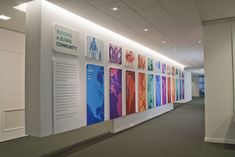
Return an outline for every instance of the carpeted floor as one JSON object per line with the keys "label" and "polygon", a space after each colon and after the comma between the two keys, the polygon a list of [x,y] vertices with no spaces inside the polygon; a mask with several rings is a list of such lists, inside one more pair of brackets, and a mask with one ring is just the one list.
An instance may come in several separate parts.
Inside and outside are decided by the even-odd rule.
{"label": "carpeted floor", "polygon": [[59,156],[74,157],[235,157],[235,146],[233,145],[216,144],[204,143],[204,100],[201,98],[192,101],[186,104],[181,105],[177,104],[175,110],[130,129],[122,132],[116,135],[103,139],[91,144],[87,144],[86,146],[76,148],[71,151]]}
{"label": "carpeted floor", "polygon": [[[41,156],[46,157],[235,157],[235,145],[214,144],[208,143],[204,143],[204,101],[202,98],[198,98],[185,104],[175,104],[175,110],[160,116],[134,127],[114,135],[110,134],[106,134],[103,136],[83,142],[77,143],[77,138],[80,139],[81,134],[74,131],[68,133],[60,134],[44,138],[26,137],[0,143],[0,157],[37,157]],[[70,144],[75,143],[70,147],[64,148]],[[89,131],[89,128],[84,127],[83,129]],[[97,127],[97,132],[99,132],[100,127]]]}

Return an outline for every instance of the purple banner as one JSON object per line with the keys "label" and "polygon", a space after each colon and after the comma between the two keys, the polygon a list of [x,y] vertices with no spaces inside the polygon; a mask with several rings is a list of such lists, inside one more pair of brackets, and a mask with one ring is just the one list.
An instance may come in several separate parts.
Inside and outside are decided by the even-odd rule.
{"label": "purple banner", "polygon": [[110,69],[110,119],[115,119],[113,118],[121,117],[122,115],[122,71],[121,69],[111,68]]}
{"label": "purple banner", "polygon": [[166,104],[166,77],[164,76],[162,76],[162,103],[163,105]]}
{"label": "purple banner", "polygon": [[112,63],[118,64],[122,64],[122,48],[118,46],[114,45],[110,43],[109,44],[109,62]]}

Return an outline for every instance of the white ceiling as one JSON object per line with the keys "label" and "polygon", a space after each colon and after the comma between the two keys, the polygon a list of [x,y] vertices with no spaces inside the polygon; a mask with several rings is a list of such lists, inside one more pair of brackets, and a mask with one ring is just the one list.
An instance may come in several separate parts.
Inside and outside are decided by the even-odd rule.
{"label": "white ceiling", "polygon": [[0,15],[5,15],[11,17],[11,20],[6,21],[0,20],[0,27],[5,28],[16,31],[21,32],[25,32],[25,13],[23,12],[21,12],[15,9],[13,9],[13,7],[18,5],[24,2],[32,1],[30,0],[0,0]]}
{"label": "white ceiling", "polygon": [[235,0],[194,0],[197,7],[198,8],[201,19],[201,21],[208,21],[222,19],[226,18],[235,17]]}
{"label": "white ceiling", "polygon": [[[203,44],[199,44],[198,41],[203,40],[201,23],[193,0],[48,0],[54,3],[92,21],[109,29],[125,36],[165,55],[189,67],[203,67]],[[7,22],[5,21],[0,21],[0,27],[5,27],[16,30],[21,32],[25,32],[25,15],[18,11],[16,11],[11,7],[20,1],[27,1],[25,0],[0,0],[0,14],[10,13],[8,15],[16,17]],[[111,8],[118,7],[120,9],[114,12]],[[148,32],[143,31],[144,28],[149,28]],[[167,42],[164,45],[162,42],[163,40]]]}
{"label": "white ceiling", "polygon": [[205,73],[204,68],[194,68],[188,67],[190,68],[185,68],[185,70],[191,72],[192,74],[192,76],[200,76],[205,75]]}

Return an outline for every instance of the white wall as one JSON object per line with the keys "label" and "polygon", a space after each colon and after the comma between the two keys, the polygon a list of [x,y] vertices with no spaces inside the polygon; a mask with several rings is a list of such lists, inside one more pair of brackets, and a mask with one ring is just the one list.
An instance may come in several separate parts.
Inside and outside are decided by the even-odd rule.
{"label": "white wall", "polygon": [[[53,134],[52,95],[53,91],[52,90],[52,60],[54,57],[71,58],[73,57],[54,52],[52,49],[52,33],[54,24],[60,24],[69,28],[76,30],[80,33],[80,45],[78,58],[73,58],[79,61],[80,73],[80,79],[82,83],[78,82],[81,88],[80,91],[86,91],[86,72],[85,67],[86,63],[101,64],[105,67],[105,110],[105,120],[109,119],[109,97],[108,93],[109,89],[108,78],[108,69],[110,66],[124,69],[123,70],[123,83],[124,81],[124,73],[128,68],[123,65],[110,64],[108,61],[108,42],[121,46],[124,50],[127,49],[140,53],[152,58],[184,70],[183,67],[173,61],[135,43],[123,37],[91,23],[61,8],[55,6],[46,1],[41,1],[43,2],[36,1],[27,8],[27,30],[26,53],[26,108],[29,112],[26,112],[26,130],[28,134],[36,136],[45,136]],[[103,40],[105,43],[105,47],[106,52],[102,63],[92,60],[87,59],[85,56],[85,43],[86,35],[92,35]],[[79,107],[80,120],[78,121],[79,127],[86,126],[86,92],[81,92]],[[129,69],[135,71],[137,77],[137,72],[145,72],[147,75],[147,70],[142,70],[135,68],[133,69]],[[123,87],[123,105],[125,105],[125,90]],[[160,106],[158,110],[163,110]],[[136,94],[136,100],[139,98]],[[125,116],[125,111],[122,112]]]}
{"label": "white wall", "polygon": [[195,97],[199,97],[200,96],[199,93],[199,87],[198,80],[199,82],[198,77],[199,76],[192,76],[192,96]]}
{"label": "white wall", "polygon": [[3,29],[0,29],[0,36],[1,34],[0,43],[0,101],[0,141],[3,141],[19,137],[24,136],[25,132],[25,115],[24,86],[24,74],[25,68],[24,70],[25,62],[24,64],[25,58],[25,35],[23,34]]}
{"label": "white wall", "polygon": [[185,87],[184,91],[185,89],[185,97],[184,101],[187,102],[192,100],[192,73],[189,71],[185,70],[184,72],[185,84],[184,89]]}
{"label": "white wall", "polygon": [[[231,20],[218,20],[217,22],[205,23],[204,28],[204,39],[205,73],[205,141],[210,142],[232,143],[235,144],[235,125],[233,121],[233,110],[234,106],[233,97],[233,85],[234,79],[233,75],[232,52],[232,47],[234,47],[234,42],[232,46],[232,24]],[[235,39],[233,35],[233,41]]]}

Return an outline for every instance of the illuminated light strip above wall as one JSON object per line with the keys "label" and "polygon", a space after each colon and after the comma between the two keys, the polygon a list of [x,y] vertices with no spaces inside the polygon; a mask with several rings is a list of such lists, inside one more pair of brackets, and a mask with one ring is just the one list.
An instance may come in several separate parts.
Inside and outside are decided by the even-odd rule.
{"label": "illuminated light strip above wall", "polygon": [[48,8],[55,9],[61,11],[65,16],[67,13],[67,17],[72,18],[72,19],[75,18],[85,25],[87,25],[87,27],[92,28],[97,31],[99,31],[105,34],[109,34],[111,36],[116,37],[114,38],[121,40],[119,41],[124,41],[127,43],[128,43],[134,47],[141,49],[149,53],[156,55],[156,57],[167,60],[173,64],[175,64],[183,68],[186,67],[185,65],[181,64],[176,61],[165,56],[153,50],[138,43],[121,35],[114,32],[97,24],[75,14],[67,10],[56,5],[45,0],[40,0],[44,3],[41,4],[47,5],[50,7]]}

